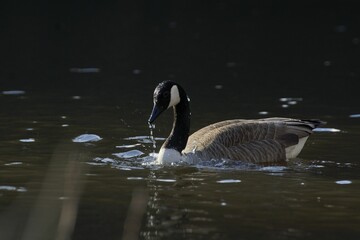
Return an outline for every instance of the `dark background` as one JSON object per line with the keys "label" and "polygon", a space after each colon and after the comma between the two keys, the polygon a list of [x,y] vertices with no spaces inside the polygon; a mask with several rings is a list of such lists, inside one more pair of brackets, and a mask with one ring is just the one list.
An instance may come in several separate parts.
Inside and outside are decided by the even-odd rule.
{"label": "dark background", "polygon": [[[149,0],[120,1],[1,1],[0,28],[1,33],[0,46],[0,90],[21,89],[28,91],[48,90],[55,91],[81,90],[108,93],[140,86],[144,84],[152,86],[158,82],[167,79],[172,79],[200,89],[203,84],[214,85],[219,84],[233,88],[240,94],[252,94],[270,91],[279,94],[290,93],[301,95],[309,95],[320,94],[329,99],[358,94],[360,59],[360,16],[356,1],[277,1],[271,0],[190,1]],[[73,73],[70,68],[90,68],[97,68],[101,71],[97,73]]]}

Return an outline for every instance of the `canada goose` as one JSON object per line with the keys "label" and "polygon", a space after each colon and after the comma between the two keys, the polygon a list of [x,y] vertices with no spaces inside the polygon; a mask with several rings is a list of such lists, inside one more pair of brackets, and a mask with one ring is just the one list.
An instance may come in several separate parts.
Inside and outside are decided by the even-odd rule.
{"label": "canada goose", "polygon": [[212,124],[201,129],[189,136],[190,124],[190,111],[189,100],[185,91],[179,84],[171,81],[162,81],[155,89],[153,96],[154,105],[148,123],[152,124],[160,114],[168,108],[173,107],[174,113],[174,119],[172,131],[160,149],[156,162],[162,164],[168,164],[182,160],[193,162],[206,159],[224,159],[239,160],[254,163],[271,163],[285,161],[286,159],[295,158],[300,152],[313,129],[325,122],[318,120],[302,120],[287,118],[269,118],[253,120],[236,119],[224,121]]}

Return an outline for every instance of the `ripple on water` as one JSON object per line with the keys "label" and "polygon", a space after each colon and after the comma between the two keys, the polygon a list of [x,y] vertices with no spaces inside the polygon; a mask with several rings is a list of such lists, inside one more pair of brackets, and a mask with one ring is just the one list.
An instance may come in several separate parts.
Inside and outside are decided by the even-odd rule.
{"label": "ripple on water", "polygon": [[360,118],[360,114],[352,114],[348,116],[351,118]]}
{"label": "ripple on water", "polygon": [[30,143],[35,142],[35,139],[33,138],[29,138],[25,139],[19,139],[20,142],[26,143]]}
{"label": "ripple on water", "polygon": [[138,157],[144,154],[144,153],[139,150],[138,150],[134,149],[136,150],[125,151],[127,152],[115,153],[111,154],[119,158],[127,159],[131,158]]}
{"label": "ripple on water", "polygon": [[138,143],[137,144],[133,144],[121,145],[115,147],[117,148],[132,148],[142,145]]}
{"label": "ripple on water", "polygon": [[71,140],[74,142],[79,143],[96,142],[101,140],[103,139],[99,136],[95,134],[83,134],[78,136]]}
{"label": "ripple on water", "polygon": [[348,180],[339,180],[334,183],[341,185],[345,185],[352,184],[352,181]]}
{"label": "ripple on water", "polygon": [[240,183],[241,181],[242,180],[234,179],[225,179],[216,181],[218,183]]}
{"label": "ripple on water", "polygon": [[21,192],[25,192],[28,190],[24,187],[20,187],[10,186],[2,185],[4,186],[0,186],[0,192],[1,190],[8,191],[12,191]]}
{"label": "ripple on water", "polygon": [[24,163],[20,162],[9,162],[11,163],[6,163],[3,165],[8,166],[21,165]]}
{"label": "ripple on water", "polygon": [[[153,142],[150,136],[136,136],[132,137],[128,137],[123,139],[126,140],[134,140],[140,143],[147,143],[152,144]],[[156,140],[162,141],[166,139],[167,138],[157,137],[153,139]]]}
{"label": "ripple on water", "polygon": [[21,90],[10,90],[6,91],[2,91],[2,94],[5,95],[21,95],[25,94],[25,91]]}
{"label": "ripple on water", "polygon": [[161,182],[163,182],[172,183],[177,181],[174,179],[156,179],[156,181]]}
{"label": "ripple on water", "polygon": [[340,129],[332,128],[317,128],[313,129],[313,132],[329,132],[333,133],[337,132],[341,132],[341,131]]}

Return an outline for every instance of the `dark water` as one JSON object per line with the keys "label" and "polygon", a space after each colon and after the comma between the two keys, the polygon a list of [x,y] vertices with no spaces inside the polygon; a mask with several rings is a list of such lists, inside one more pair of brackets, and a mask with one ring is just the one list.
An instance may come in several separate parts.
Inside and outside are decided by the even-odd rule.
{"label": "dark water", "polygon": [[[0,239],[144,239],[360,239],[360,160],[359,156],[360,126],[359,109],[360,28],[357,1],[269,1],[237,0],[200,2],[155,0],[151,1],[53,1],[36,4],[28,1],[4,1],[0,9],[0,228]],[[280,116],[299,118],[318,118],[327,122],[326,131],[313,133],[299,157],[281,166],[259,166],[221,160],[205,161],[199,165],[164,167],[151,165],[152,146],[147,122],[152,106],[152,92],[157,83],[167,79],[181,83],[191,97],[192,131],[217,121],[235,118],[256,118]],[[157,151],[173,124],[170,110],[156,121]],[[72,140],[84,134],[95,134],[102,139],[97,142],[77,143]],[[2,92],[19,89],[25,92]],[[279,101],[290,96],[293,100]]]}
{"label": "dark water", "polygon": [[[285,166],[259,166],[219,160],[210,160],[195,166],[183,166],[164,167],[151,165],[152,144],[148,139],[149,131],[146,121],[151,108],[152,86],[134,89],[132,93],[118,95],[84,94],[67,94],[52,92],[28,92],[12,95],[1,93],[0,180],[0,229],[1,239],[66,239],[69,235],[73,239],[133,239],[138,236],[143,239],[357,239],[360,235],[360,215],[359,200],[360,196],[359,127],[359,118],[349,115],[358,113],[352,105],[327,105],[315,97],[293,96],[263,96],[265,101],[258,101],[254,98],[245,99],[231,94],[232,90],[225,86],[204,85],[203,93],[192,95],[192,130],[216,121],[231,118],[255,118],[275,116],[316,117],[328,122],[326,127],[341,130],[337,132],[316,132],[311,136],[299,158],[291,161]],[[172,118],[170,111],[160,118],[154,131],[158,149],[170,130]],[[82,134],[95,134],[101,137],[101,141],[85,143],[74,143],[73,139]],[[279,101],[280,97],[292,97],[303,98],[291,103]],[[221,103],[215,101],[221,97]]]}

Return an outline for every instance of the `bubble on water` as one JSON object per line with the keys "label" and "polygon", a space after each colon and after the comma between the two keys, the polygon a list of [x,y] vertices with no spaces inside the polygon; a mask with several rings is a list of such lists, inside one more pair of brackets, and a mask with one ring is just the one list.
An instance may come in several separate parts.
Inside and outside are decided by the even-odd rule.
{"label": "bubble on water", "polygon": [[282,106],[281,104],[282,108],[288,108],[290,106],[286,104],[282,104]]}
{"label": "bubble on water", "polygon": [[270,113],[266,111],[261,111],[257,113],[260,115],[268,115]]}
{"label": "bubble on water", "polygon": [[81,98],[81,96],[72,96],[72,99],[75,100],[80,100]]}
{"label": "bubble on water", "polygon": [[214,88],[218,90],[219,90],[223,89],[223,85],[215,85]]}
{"label": "bubble on water", "polygon": [[74,142],[79,143],[96,142],[101,140],[103,139],[99,136],[95,134],[83,134],[71,140]]}
{"label": "bubble on water", "polygon": [[62,124],[61,127],[69,127],[69,124]]}

